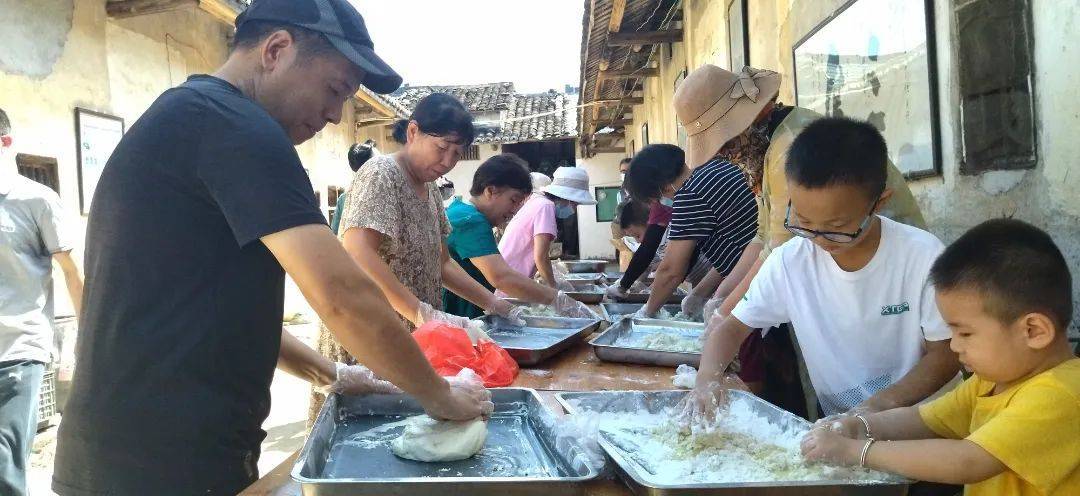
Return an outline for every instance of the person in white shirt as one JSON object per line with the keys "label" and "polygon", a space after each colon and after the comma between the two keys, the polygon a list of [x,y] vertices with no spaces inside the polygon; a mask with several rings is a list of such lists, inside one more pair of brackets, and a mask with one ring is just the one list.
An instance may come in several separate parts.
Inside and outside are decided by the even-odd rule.
{"label": "person in white shirt", "polygon": [[920,403],[958,376],[958,358],[949,348],[950,331],[939,314],[928,278],[930,267],[944,245],[930,233],[877,215],[892,193],[886,186],[886,144],[878,131],[868,123],[828,117],[809,125],[793,142],[786,165],[790,200],[785,227],[796,236],[770,254],[745,296],[726,319],[718,316],[710,321],[695,390],[683,410],[691,421],[712,415],[725,384],[724,373],[751,332],[791,321],[822,410],[826,415],[867,413]]}

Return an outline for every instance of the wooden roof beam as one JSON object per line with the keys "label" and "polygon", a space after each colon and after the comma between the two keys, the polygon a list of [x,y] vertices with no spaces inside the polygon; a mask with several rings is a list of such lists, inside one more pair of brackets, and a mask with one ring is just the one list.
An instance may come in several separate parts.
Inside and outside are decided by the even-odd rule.
{"label": "wooden roof beam", "polygon": [[683,29],[669,29],[671,30],[616,33],[609,34],[607,41],[608,46],[623,46],[650,45],[664,43],[672,43],[681,42],[683,37]]}
{"label": "wooden roof beam", "polygon": [[626,0],[613,0],[612,3],[611,12],[609,22],[609,33],[617,33],[620,31],[625,11],[626,4]]}
{"label": "wooden roof beam", "polygon": [[602,71],[598,71],[598,80],[609,79],[618,79],[644,77],[655,77],[659,76],[659,72],[657,68],[649,67],[644,68],[630,69],[618,69]]}
{"label": "wooden roof beam", "polygon": [[597,147],[592,150],[596,154],[603,153],[617,153],[622,154],[626,153],[625,147]]}
{"label": "wooden roof beam", "polygon": [[133,17],[151,14],[173,11],[192,6],[198,5],[198,0],[116,0],[107,2],[105,6],[108,17],[119,18]]}

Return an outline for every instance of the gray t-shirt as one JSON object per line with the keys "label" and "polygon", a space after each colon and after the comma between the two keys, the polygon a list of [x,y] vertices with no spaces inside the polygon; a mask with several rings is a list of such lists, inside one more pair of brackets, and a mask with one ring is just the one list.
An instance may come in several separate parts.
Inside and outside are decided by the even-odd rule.
{"label": "gray t-shirt", "polygon": [[62,212],[58,195],[47,187],[22,176],[10,174],[0,177],[0,361],[31,360],[47,363],[51,361],[52,350],[53,289],[51,255],[72,249],[72,241],[61,223]]}

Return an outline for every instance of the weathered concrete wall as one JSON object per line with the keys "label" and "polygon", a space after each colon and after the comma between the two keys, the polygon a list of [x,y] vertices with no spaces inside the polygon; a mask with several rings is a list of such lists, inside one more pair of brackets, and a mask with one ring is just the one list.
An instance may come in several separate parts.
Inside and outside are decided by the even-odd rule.
{"label": "weathered concrete wall", "polygon": [[[1065,61],[1080,60],[1080,50],[1075,33],[1080,25],[1080,5],[1071,0],[1041,0],[1033,3],[1034,51],[1038,166],[1028,171],[991,172],[971,177],[959,174],[961,156],[959,101],[955,59],[955,28],[950,2],[934,2],[935,27],[942,156],[942,175],[910,183],[933,233],[948,243],[979,222],[993,217],[1012,216],[1032,223],[1050,232],[1065,254],[1076,279],[1080,280],[1080,196],[1075,192],[1080,190],[1080,141],[1074,137],[1080,126],[1080,67]],[[671,98],[678,63],[691,70],[705,63],[728,66],[725,1],[688,0],[684,2],[684,42],[675,45],[671,58],[660,57],[660,78],[650,78],[644,85],[645,104],[635,107],[634,123],[627,129],[627,146],[633,139],[636,149],[641,149],[641,123],[649,122],[650,143],[677,141]],[[846,0],[756,0],[749,2],[750,65],[779,71],[784,78],[779,100],[794,103],[794,75],[792,51],[794,44],[844,4]],[[1074,297],[1080,309],[1080,284],[1075,284]]]}
{"label": "weathered concrete wall", "polygon": [[[960,175],[961,152],[958,80],[955,68],[955,26],[950,2],[935,2],[939,105],[941,123],[942,175],[910,183],[932,231],[946,242],[952,241],[969,228],[988,218],[1010,216],[1030,222],[1048,231],[1062,249],[1076,278],[1080,276],[1080,195],[1075,194],[1080,186],[1080,141],[1074,138],[1080,123],[1080,67],[1063,61],[1080,60],[1080,47],[1076,42],[1076,30],[1080,23],[1080,4],[1069,0],[1046,0],[1033,3],[1034,51],[1038,165],[1034,170],[990,172],[974,176]],[[774,2],[754,2],[751,8],[751,65],[779,70],[785,77],[780,99],[794,102],[792,45],[843,4],[843,0],[778,0]],[[1080,283],[1074,286],[1074,297],[1080,309]]]}

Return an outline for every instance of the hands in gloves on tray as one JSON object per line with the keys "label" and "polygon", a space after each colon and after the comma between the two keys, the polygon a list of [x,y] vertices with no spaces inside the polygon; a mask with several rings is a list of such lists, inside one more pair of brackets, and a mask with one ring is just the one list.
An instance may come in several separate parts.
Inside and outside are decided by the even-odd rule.
{"label": "hands in gloves on tray", "polygon": [[492,299],[485,310],[492,314],[500,316],[510,321],[515,325],[524,326],[525,322],[523,318],[525,307],[514,305],[507,301],[499,298],[492,294]]}
{"label": "hands in gloves on tray", "polygon": [[583,318],[594,319],[599,317],[586,305],[572,298],[563,291],[558,291],[556,296],[550,304],[553,309],[562,316],[574,318]]}
{"label": "hands in gloves on tray", "polygon": [[633,314],[633,319],[650,319],[656,317],[656,312],[649,312],[647,304],[644,304],[639,310]]}
{"label": "hands in gloves on tray", "polygon": [[617,281],[605,290],[605,295],[608,299],[617,300],[626,298],[628,294],[628,290],[624,290],[619,282]]}
{"label": "hands in gloves on tray", "polygon": [[868,446],[870,436],[869,423],[862,414],[871,412],[856,407],[848,412],[827,417],[816,422],[811,430],[805,434],[801,442],[801,451],[804,458],[810,461],[822,461],[838,465],[857,465],[861,463],[864,451]]}
{"label": "hands in gloves on tray", "polygon": [[703,307],[702,320],[703,322],[708,323],[720,308],[724,301],[725,297],[714,296],[707,301]]}
{"label": "hands in gloves on tray", "polygon": [[489,417],[492,413],[494,408],[490,391],[484,388],[481,378],[471,369],[464,368],[455,376],[445,378],[446,389],[435,400],[422,405],[428,415],[435,419],[452,420],[470,420],[479,417]]}
{"label": "hands in gloves on tray", "polygon": [[693,390],[688,393],[676,408],[677,414],[676,419],[683,430],[694,432],[701,431],[708,432],[715,423],[717,416],[722,415],[730,400],[728,390],[748,390],[746,386],[735,374],[725,374],[721,380],[706,381],[702,374],[697,374],[697,382]]}
{"label": "hands in gloves on tray", "polygon": [[702,320],[703,310],[707,300],[705,297],[697,296],[691,293],[684,298],[681,303],[681,311],[683,314],[696,321]]}

